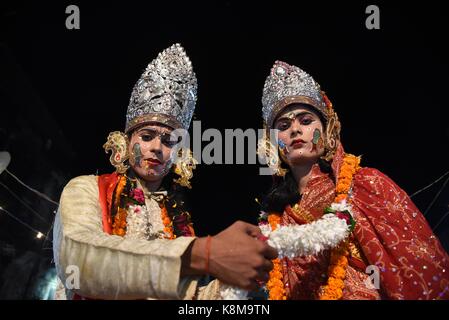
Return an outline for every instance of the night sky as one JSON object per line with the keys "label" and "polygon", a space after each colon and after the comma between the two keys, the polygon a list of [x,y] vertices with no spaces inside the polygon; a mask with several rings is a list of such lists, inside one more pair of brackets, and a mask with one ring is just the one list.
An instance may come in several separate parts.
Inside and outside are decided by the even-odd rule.
{"label": "night sky", "polygon": [[[80,175],[113,172],[102,146],[109,132],[124,129],[126,111],[132,88],[149,62],[162,50],[174,43],[181,43],[189,55],[198,79],[198,99],[194,120],[202,120],[202,129],[216,128],[223,132],[227,128],[262,128],[261,99],[263,84],[274,61],[282,60],[300,67],[312,75],[332,101],[342,124],[342,142],[347,152],[363,156],[362,165],[379,169],[410,194],[429,184],[449,170],[449,125],[446,114],[449,65],[447,48],[448,20],[440,2],[427,2],[425,7],[405,2],[395,7],[380,3],[380,30],[367,30],[365,23],[368,2],[338,4],[296,1],[296,5],[275,1],[265,4],[244,5],[237,1],[217,1],[213,4],[192,4],[188,2],[120,2],[116,3],[67,1],[41,4],[19,1],[11,5],[1,4],[0,22],[0,151],[7,150],[13,157],[8,169],[33,187],[58,200],[63,187],[71,178]],[[189,197],[196,230],[199,235],[215,234],[237,219],[255,222],[260,208],[254,200],[269,188],[272,178],[258,175],[259,165],[200,165],[196,171]],[[20,266],[26,253],[42,265],[31,264],[30,275],[45,271],[46,262],[51,263],[51,239],[37,240],[35,234],[0,212],[1,277],[5,279],[13,262]],[[3,172],[0,181],[45,218],[41,221],[0,184],[0,205],[45,234],[50,229],[55,207],[31,194]],[[449,209],[449,188],[445,187],[426,215],[433,227]],[[444,184],[444,179],[412,199],[424,212]],[[69,30],[65,27],[66,7],[74,3],[80,8],[80,30]],[[449,218],[434,231],[449,251]],[[0,285],[0,294],[7,298],[10,290]],[[17,297],[30,298],[27,292],[19,292]],[[29,286],[32,276],[22,282]]]}

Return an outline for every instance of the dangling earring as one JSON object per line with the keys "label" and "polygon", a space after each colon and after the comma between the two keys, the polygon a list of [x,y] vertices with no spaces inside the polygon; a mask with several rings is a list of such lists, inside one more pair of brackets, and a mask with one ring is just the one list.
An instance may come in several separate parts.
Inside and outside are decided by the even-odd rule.
{"label": "dangling earring", "polygon": [[193,171],[198,163],[196,159],[194,158],[191,150],[187,148],[181,148],[178,152],[175,164],[174,171],[180,178],[172,180],[176,183],[182,186],[190,189],[192,188],[189,180],[193,177]]}
{"label": "dangling earring", "polygon": [[326,109],[327,117],[327,122],[324,140],[325,154],[321,158],[327,161],[331,161],[337,149],[338,141],[340,141],[340,137],[341,125],[338,118],[337,113],[333,110],[333,106],[326,94],[322,90],[323,97],[326,104],[327,110]]}
{"label": "dangling earring", "polygon": [[258,142],[257,153],[260,158],[264,159],[268,166],[270,168],[274,175],[282,177],[289,171],[281,167],[281,160],[280,160],[277,148],[272,144],[267,135],[266,130],[263,136]]}
{"label": "dangling earring", "polygon": [[336,151],[337,143],[340,139],[340,134],[341,126],[336,113],[332,111],[332,114],[328,117],[328,121],[326,129],[325,140],[324,138],[325,155],[321,157],[327,161],[331,161]]}
{"label": "dangling earring", "polygon": [[106,153],[112,151],[110,158],[111,164],[116,168],[116,172],[120,174],[124,174],[129,168],[129,166],[124,164],[129,158],[128,145],[129,147],[129,140],[127,136],[123,133],[119,131],[114,131],[109,134],[106,142],[103,146]]}

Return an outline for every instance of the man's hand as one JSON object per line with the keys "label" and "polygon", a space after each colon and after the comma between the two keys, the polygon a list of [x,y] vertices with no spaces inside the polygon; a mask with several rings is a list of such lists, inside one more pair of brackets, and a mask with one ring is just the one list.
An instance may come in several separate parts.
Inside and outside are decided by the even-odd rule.
{"label": "man's hand", "polygon": [[[210,239],[209,266],[209,273],[223,282],[247,290],[257,290],[257,281],[267,281],[269,277],[269,272],[273,267],[271,260],[277,258],[277,251],[264,242],[256,239],[262,235],[258,227],[241,221],[237,221],[232,225]],[[207,238],[197,238],[193,244],[183,257],[183,275],[205,273],[205,269],[207,257],[206,248]]]}

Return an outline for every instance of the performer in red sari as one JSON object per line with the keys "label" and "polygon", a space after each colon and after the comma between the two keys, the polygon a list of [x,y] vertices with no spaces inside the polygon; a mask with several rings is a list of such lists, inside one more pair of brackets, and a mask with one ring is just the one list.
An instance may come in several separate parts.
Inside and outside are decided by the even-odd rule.
{"label": "performer in red sari", "polygon": [[[263,148],[259,148],[260,154],[266,157],[273,174],[273,185],[262,203],[264,210],[263,217],[274,230],[280,225],[305,224],[318,220],[332,203],[344,201],[351,204],[355,227],[348,241],[337,250],[323,251],[316,255],[293,258],[276,259],[267,284],[270,299],[449,299],[449,257],[432,231],[424,217],[403,190],[384,174],[375,169],[360,166],[360,158],[346,153],[340,140],[340,123],[331,103],[312,77],[298,67],[276,61],[266,81],[263,92],[263,118],[267,133]],[[268,140],[268,129],[278,129],[278,146]]]}

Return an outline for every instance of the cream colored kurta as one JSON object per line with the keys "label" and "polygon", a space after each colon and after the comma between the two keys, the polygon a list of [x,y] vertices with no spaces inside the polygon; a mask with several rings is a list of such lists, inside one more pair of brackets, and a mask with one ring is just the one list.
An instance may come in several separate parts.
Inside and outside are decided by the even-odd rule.
{"label": "cream colored kurta", "polygon": [[[90,175],[74,178],[66,185],[61,196],[59,209],[55,219],[53,244],[55,264],[60,280],[68,286],[72,286],[78,283],[73,270],[79,269],[79,288],[68,288],[67,294],[75,293],[85,297],[100,299],[142,299],[146,297],[152,299],[191,299],[195,297],[199,299],[210,299],[217,298],[218,284],[214,280],[208,287],[197,291],[197,278],[191,277],[180,277],[181,265],[181,257],[195,237],[180,237],[174,240],[158,239],[147,240],[104,234],[102,223],[102,213],[99,201],[99,196],[97,176]],[[154,229],[159,229],[163,226],[159,214],[150,214],[151,224]],[[155,208],[154,200],[146,197],[146,207]]]}

